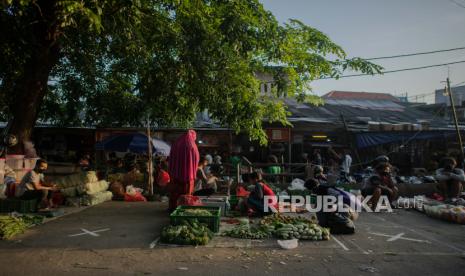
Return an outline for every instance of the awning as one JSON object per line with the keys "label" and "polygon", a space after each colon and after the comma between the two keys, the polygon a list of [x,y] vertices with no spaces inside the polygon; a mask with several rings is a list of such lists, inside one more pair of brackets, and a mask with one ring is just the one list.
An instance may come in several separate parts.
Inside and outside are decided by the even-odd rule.
{"label": "awning", "polygon": [[455,131],[420,131],[418,132],[381,132],[365,133],[361,133],[356,135],[356,142],[358,148],[365,148],[380,145],[399,142],[406,143],[415,140],[441,139],[455,135]]}

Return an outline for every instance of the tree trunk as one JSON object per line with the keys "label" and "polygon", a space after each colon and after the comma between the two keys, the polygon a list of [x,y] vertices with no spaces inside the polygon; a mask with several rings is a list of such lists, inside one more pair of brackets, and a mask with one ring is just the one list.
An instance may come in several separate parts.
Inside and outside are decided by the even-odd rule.
{"label": "tree trunk", "polygon": [[50,73],[53,67],[59,61],[59,46],[57,40],[59,34],[54,3],[54,1],[38,1],[41,6],[40,23],[34,24],[33,28],[34,40],[36,44],[30,56],[26,62],[22,77],[18,81],[15,86],[16,96],[11,107],[11,112],[13,116],[9,134],[17,135],[18,145],[10,150],[10,152],[17,153],[23,153],[24,149],[24,142],[31,140],[31,135],[37,119],[42,103],[47,91],[48,81]]}

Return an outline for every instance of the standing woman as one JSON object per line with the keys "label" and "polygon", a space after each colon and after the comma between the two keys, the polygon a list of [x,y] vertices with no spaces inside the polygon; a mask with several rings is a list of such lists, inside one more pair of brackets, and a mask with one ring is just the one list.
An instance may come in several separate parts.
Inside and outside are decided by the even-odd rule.
{"label": "standing woman", "polygon": [[188,130],[188,132],[180,136],[173,144],[170,152],[169,163],[169,171],[171,179],[169,209],[171,211],[177,207],[178,198],[182,195],[192,195],[194,188],[194,183],[197,171],[199,159],[199,154],[197,146],[195,142],[196,140],[196,132],[193,130]]}

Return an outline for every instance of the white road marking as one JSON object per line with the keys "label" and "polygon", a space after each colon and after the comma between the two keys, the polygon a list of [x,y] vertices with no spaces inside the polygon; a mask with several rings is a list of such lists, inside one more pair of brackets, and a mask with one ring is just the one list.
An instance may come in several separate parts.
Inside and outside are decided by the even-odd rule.
{"label": "white road marking", "polygon": [[398,234],[394,236],[393,236],[386,241],[391,242],[401,238],[404,234],[405,236],[405,233],[400,233]]}
{"label": "white road marking", "polygon": [[70,237],[74,237],[84,235],[90,235],[96,237],[100,236],[100,235],[96,233],[107,231],[111,230],[110,229],[110,228],[101,229],[93,231],[90,231],[86,229],[82,228],[81,229],[82,233],[75,234],[71,235],[67,235]]}
{"label": "white road marking", "polygon": [[[390,224],[399,226],[427,239],[433,241],[456,251],[460,252],[461,254],[465,254],[465,249],[463,249],[447,243],[434,238],[432,236],[420,233],[420,232],[412,228],[407,227],[403,225],[389,221]],[[373,217],[382,221],[387,221],[384,219],[380,218],[376,216],[373,216]]]}
{"label": "white road marking", "polygon": [[391,235],[380,233],[375,233],[371,232],[368,234],[379,236],[388,237],[390,238],[386,240],[389,242],[394,241],[399,239],[411,241],[423,243],[431,243],[431,242],[427,240],[423,240],[408,238],[403,237],[403,235],[406,233],[402,233],[395,235]]}
{"label": "white road marking", "polygon": [[334,240],[346,251],[349,251],[349,249],[340,241],[335,237],[332,235],[331,235]]}
{"label": "white road marking", "polygon": [[349,242],[353,245],[358,249],[359,249],[359,251],[366,255],[369,255],[370,253],[359,246],[355,241],[349,240]]}
{"label": "white road marking", "polygon": [[152,249],[155,247],[158,242],[160,238],[161,237],[157,237],[155,240],[150,243],[149,248]]}

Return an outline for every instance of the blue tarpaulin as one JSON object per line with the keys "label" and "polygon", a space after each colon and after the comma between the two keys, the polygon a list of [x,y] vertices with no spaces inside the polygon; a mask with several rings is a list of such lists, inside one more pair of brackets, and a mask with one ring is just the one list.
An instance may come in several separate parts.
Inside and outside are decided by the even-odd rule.
{"label": "blue tarpaulin", "polygon": [[146,153],[148,150],[148,140],[146,135],[139,133],[129,134],[122,135],[112,136],[96,144],[95,147],[96,150],[101,150],[121,152],[126,152],[128,151],[136,153]]}
{"label": "blue tarpaulin", "polygon": [[356,135],[356,142],[358,148],[365,148],[379,145],[399,142],[403,143],[408,142],[416,140],[439,139],[454,135],[456,133],[452,131],[421,131],[419,132],[384,132],[362,133]]}

